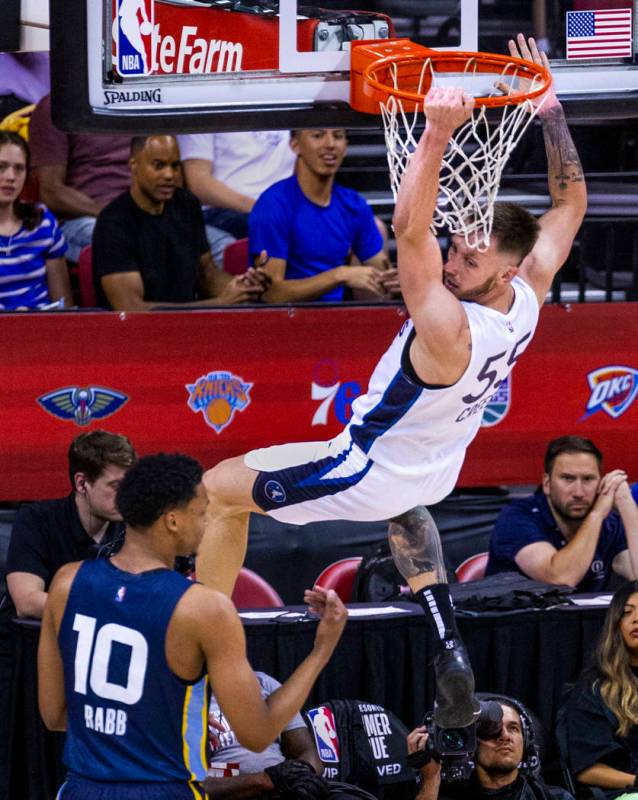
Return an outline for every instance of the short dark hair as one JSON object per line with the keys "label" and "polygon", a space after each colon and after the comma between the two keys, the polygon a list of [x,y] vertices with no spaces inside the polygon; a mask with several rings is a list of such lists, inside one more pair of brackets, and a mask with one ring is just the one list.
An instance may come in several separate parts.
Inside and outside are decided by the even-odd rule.
{"label": "short dark hair", "polygon": [[140,135],[131,137],[130,148],[130,152],[131,156],[135,155],[135,154],[144,149],[144,148],[149,137],[149,135]]}
{"label": "short dark hair", "polygon": [[125,435],[111,433],[100,429],[97,429],[78,435],[71,443],[68,453],[69,477],[74,489],[74,477],[79,471],[85,475],[88,482],[92,483],[99,478],[108,466],[117,466],[127,469],[134,465],[137,459],[136,453],[129,439]]}
{"label": "short dark hair", "polygon": [[172,134],[153,133],[155,134],[152,134],[132,136],[130,144],[130,155],[134,156],[145,148],[147,141],[152,138],[159,137],[164,137],[164,136],[175,139],[177,144],[177,138]]}
{"label": "short dark hair", "polygon": [[506,202],[498,202],[494,204],[492,233],[498,240],[497,244],[499,251],[515,254],[518,258],[518,265],[531,252],[538,238],[540,227],[538,220],[527,210],[515,204]]}
{"label": "short dark hair", "polygon": [[204,469],[196,460],[186,455],[160,453],[141,458],[137,463],[125,476],[119,486],[116,497],[116,504],[125,523],[134,527],[149,528],[168,510],[185,506],[195,497],[197,488],[201,481]]}
{"label": "short dark hair", "polygon": [[294,129],[290,129],[290,139],[298,138],[301,133],[305,130],[343,130],[347,138],[348,133],[348,129],[335,126],[311,126],[310,128]]}
{"label": "short dark hair", "polygon": [[597,462],[600,470],[602,467],[603,457],[602,453],[591,440],[578,436],[573,436],[570,435],[557,438],[549,442],[545,455],[544,464],[544,469],[545,473],[550,474],[556,459],[559,455],[566,453],[572,454],[577,453],[583,453],[593,455]]}

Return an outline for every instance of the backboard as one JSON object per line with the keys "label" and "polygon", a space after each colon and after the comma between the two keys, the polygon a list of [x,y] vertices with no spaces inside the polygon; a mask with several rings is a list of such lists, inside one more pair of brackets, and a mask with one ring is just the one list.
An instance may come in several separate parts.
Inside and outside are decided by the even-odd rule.
{"label": "backboard", "polygon": [[556,84],[570,116],[583,119],[638,116],[638,66],[635,59],[638,0],[443,0],[318,0],[319,6],[306,5],[312,0],[50,0],[53,115],[58,127],[77,130],[186,132],[190,131],[374,125],[375,120],[348,107],[351,41],[406,36],[429,47],[506,52],[507,38],[519,31],[542,38],[549,50]]}

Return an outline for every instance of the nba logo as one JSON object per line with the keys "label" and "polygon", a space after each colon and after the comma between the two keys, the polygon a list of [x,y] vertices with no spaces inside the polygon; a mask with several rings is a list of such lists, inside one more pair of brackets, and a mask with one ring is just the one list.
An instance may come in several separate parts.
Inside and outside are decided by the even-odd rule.
{"label": "nba logo", "polygon": [[153,48],[154,0],[115,0],[114,15],[114,32],[116,43],[116,66],[118,74],[122,76],[149,75],[153,69]]}
{"label": "nba logo", "polygon": [[325,763],[339,763],[340,759],[339,750],[339,744],[334,717],[330,708],[325,706],[320,706],[310,710],[306,713],[312,724],[312,729],[320,759]]}

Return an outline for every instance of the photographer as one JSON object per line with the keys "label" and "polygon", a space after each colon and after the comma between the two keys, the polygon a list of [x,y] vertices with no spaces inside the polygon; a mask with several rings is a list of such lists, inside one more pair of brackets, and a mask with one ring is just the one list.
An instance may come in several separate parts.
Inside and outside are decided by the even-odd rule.
{"label": "photographer", "polygon": [[501,696],[492,696],[501,706],[503,714],[502,723],[499,730],[489,738],[481,738],[480,720],[477,729],[477,747],[469,780],[465,782],[446,783],[442,775],[442,761],[437,760],[436,753],[428,753],[428,733],[425,726],[418,727],[409,734],[407,741],[409,754],[424,753],[419,769],[420,785],[415,800],[447,800],[483,798],[493,800],[573,800],[572,796],[562,788],[545,785],[540,777],[540,764],[533,723],[530,713],[520,703]]}

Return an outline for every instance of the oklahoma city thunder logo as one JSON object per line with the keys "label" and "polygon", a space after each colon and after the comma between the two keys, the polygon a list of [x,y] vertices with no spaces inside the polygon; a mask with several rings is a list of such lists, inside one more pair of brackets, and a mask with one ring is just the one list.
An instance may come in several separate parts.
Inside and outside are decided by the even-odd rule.
{"label": "oklahoma city thunder logo", "polygon": [[84,388],[71,386],[58,389],[40,396],[37,401],[45,411],[60,419],[74,422],[77,426],[85,426],[95,419],[102,419],[116,413],[128,400],[128,396],[120,392],[103,387],[88,386]]}
{"label": "oklahoma city thunder logo", "polygon": [[496,425],[501,422],[508,413],[511,403],[511,384],[510,386],[511,375],[508,375],[500,384],[497,389],[493,394],[484,410],[483,416],[481,422],[481,427],[491,427]]}
{"label": "oklahoma city thunder logo", "polygon": [[185,388],[189,393],[188,405],[194,413],[201,412],[207,424],[219,433],[230,424],[236,411],[242,411],[252,402],[249,393],[253,383],[244,382],[242,378],[229,372],[219,371],[209,373],[198,378],[194,384],[187,384]]}
{"label": "oklahoma city thunder logo", "polygon": [[587,377],[591,392],[586,407],[585,418],[601,410],[614,419],[618,418],[627,411],[634,401],[638,393],[638,370],[625,366],[616,365],[603,367],[590,372]]}
{"label": "oklahoma city thunder logo", "polygon": [[153,46],[152,39],[154,19],[154,0],[115,0],[113,32],[116,44],[116,65],[118,74],[123,76],[144,75],[150,74],[153,69]]}

